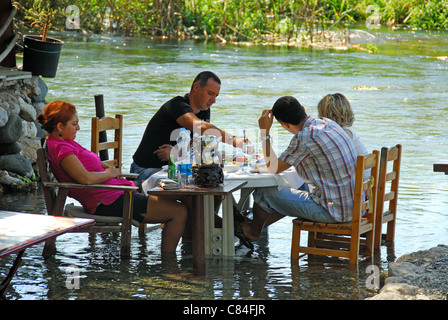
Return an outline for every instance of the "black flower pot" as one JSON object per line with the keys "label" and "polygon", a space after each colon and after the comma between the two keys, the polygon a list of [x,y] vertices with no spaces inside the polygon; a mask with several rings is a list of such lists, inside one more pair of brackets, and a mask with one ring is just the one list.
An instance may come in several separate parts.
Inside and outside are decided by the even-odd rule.
{"label": "black flower pot", "polygon": [[26,35],[24,38],[23,70],[24,71],[30,71],[35,76],[40,76],[48,78],[54,78],[56,75],[56,71],[58,66],[60,54],[62,48],[63,42],[57,39],[47,37],[47,41],[42,41],[42,36],[36,36]]}

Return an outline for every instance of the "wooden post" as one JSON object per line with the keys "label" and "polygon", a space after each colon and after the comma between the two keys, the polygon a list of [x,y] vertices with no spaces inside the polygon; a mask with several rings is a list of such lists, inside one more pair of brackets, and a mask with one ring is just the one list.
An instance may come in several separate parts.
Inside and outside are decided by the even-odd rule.
{"label": "wooden post", "polygon": [[[94,96],[95,100],[96,117],[100,119],[104,117],[105,116],[104,107],[104,101],[102,93]],[[109,160],[108,151],[106,150],[100,150],[99,154],[101,161],[104,161]],[[107,132],[103,131],[99,133],[99,141],[102,142],[107,142]]]}

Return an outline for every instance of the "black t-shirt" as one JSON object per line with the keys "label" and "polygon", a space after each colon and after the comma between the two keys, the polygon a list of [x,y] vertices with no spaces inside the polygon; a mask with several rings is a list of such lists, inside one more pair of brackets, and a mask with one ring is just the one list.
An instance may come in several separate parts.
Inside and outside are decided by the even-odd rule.
{"label": "black t-shirt", "polygon": [[[139,166],[145,168],[160,168],[168,162],[159,161],[159,159],[154,153],[161,145],[166,144],[176,145],[175,137],[173,137],[174,141],[170,141],[172,131],[182,127],[175,121],[182,115],[193,111],[189,103],[188,94],[182,97],[180,96],[175,97],[163,104],[149,122],[147,126],[140,144],[133,157],[134,162]],[[206,121],[210,121],[210,109],[199,112],[196,116],[200,119]]]}

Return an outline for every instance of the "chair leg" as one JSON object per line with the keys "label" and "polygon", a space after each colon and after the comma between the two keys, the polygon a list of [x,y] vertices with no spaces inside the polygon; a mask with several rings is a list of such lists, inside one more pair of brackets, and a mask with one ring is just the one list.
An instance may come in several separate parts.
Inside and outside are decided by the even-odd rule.
{"label": "chair leg", "polygon": [[42,254],[42,256],[46,259],[50,257],[54,254],[55,250],[56,242],[56,237],[50,239],[45,242],[44,248]]}
{"label": "chair leg", "polygon": [[351,238],[350,244],[349,261],[350,264],[354,264],[358,263],[359,255],[360,239],[358,235],[357,237],[352,235]]}
{"label": "chair leg", "polygon": [[297,260],[299,256],[300,237],[300,233],[301,233],[300,227],[293,223],[293,228],[291,246],[291,260]]}
{"label": "chair leg", "polygon": [[316,246],[316,242],[317,234],[318,233],[314,232],[309,231],[308,234],[308,247],[314,247]]}
{"label": "chair leg", "polygon": [[[51,207],[47,206],[47,215],[58,216],[64,216],[64,208],[66,200],[68,193],[68,188],[59,188],[58,192],[56,196],[51,203]],[[55,253],[56,241],[56,237],[48,240],[45,243],[42,255],[45,259],[51,257]]]}
{"label": "chair leg", "polygon": [[375,225],[375,229],[374,244],[374,248],[380,248],[382,239],[382,217],[379,217],[378,219],[378,213],[377,215]]}
{"label": "chair leg", "polygon": [[121,256],[125,258],[130,256],[131,229],[132,210],[133,206],[133,192],[126,192],[123,208],[123,215],[121,231]]}
{"label": "chair leg", "polygon": [[395,219],[389,222],[388,222],[387,226],[387,230],[386,241],[394,241],[395,235]]}
{"label": "chair leg", "polygon": [[140,237],[145,236],[145,235],[147,231],[147,227],[146,223],[140,223],[138,230],[139,235]]}
{"label": "chair leg", "polygon": [[365,242],[366,246],[365,252],[366,256],[373,256],[375,243],[374,242],[375,239],[373,230],[371,231],[366,233],[366,238]]}

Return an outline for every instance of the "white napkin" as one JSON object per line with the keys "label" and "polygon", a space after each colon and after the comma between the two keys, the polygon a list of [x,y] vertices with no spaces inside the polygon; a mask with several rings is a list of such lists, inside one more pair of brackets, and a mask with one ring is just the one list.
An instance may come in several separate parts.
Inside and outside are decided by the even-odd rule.
{"label": "white napkin", "polygon": [[289,188],[298,189],[305,182],[298,175],[296,170],[294,168],[290,168],[279,174],[275,174],[274,176],[277,182],[279,190],[283,188]]}
{"label": "white napkin", "polygon": [[171,179],[162,179],[159,184],[163,189],[168,190],[172,189],[176,189],[180,188],[180,185],[175,181]]}

